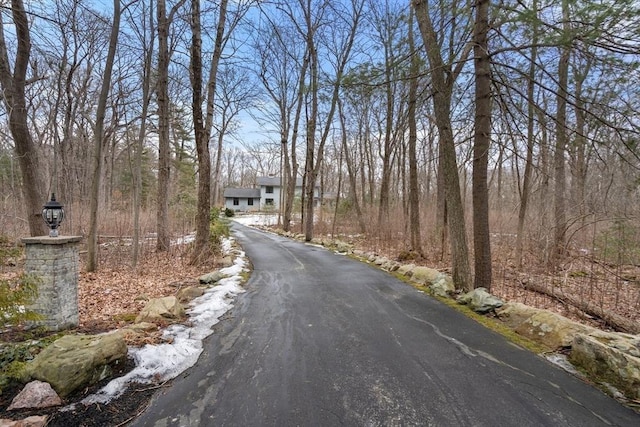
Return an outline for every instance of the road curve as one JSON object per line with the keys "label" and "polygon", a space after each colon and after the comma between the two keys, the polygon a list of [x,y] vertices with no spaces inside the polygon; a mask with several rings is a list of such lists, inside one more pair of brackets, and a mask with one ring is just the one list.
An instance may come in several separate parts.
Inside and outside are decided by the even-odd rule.
{"label": "road curve", "polygon": [[130,425],[139,426],[579,426],[640,426],[640,415],[541,358],[514,345],[470,319],[378,269],[315,246],[234,224],[234,235],[242,245],[254,268],[246,293],[239,297],[235,307],[206,341],[199,363],[154,397],[148,409]]}

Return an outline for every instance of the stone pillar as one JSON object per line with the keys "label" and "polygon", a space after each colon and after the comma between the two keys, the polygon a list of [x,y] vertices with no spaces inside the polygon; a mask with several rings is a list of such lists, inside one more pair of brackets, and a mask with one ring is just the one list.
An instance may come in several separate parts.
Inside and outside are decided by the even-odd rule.
{"label": "stone pillar", "polygon": [[36,323],[45,326],[47,329],[57,331],[78,326],[79,321],[78,304],[78,291],[79,259],[78,242],[82,240],[80,236],[68,236],[54,237],[43,236],[37,237],[22,238],[22,242],[26,245],[25,273],[37,276],[40,280],[38,286],[38,298],[30,308],[44,318]]}

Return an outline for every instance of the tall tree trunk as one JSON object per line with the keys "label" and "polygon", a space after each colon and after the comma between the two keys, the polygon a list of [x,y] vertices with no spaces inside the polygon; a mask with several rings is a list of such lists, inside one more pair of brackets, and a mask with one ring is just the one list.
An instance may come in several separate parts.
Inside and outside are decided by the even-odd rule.
{"label": "tall tree trunk", "polygon": [[533,168],[533,154],[535,139],[534,133],[535,117],[535,101],[534,97],[535,83],[535,75],[538,49],[537,44],[539,36],[539,28],[537,20],[538,14],[537,0],[533,0],[532,9],[534,16],[532,31],[532,44],[527,89],[527,149],[525,161],[525,165],[518,217],[517,234],[515,248],[515,258],[518,268],[522,267],[524,239],[524,228],[527,212],[529,199],[531,191],[531,184]]}
{"label": "tall tree trunk", "polygon": [[26,74],[29,64],[31,45],[28,19],[22,0],[11,0],[11,8],[14,26],[17,42],[14,69],[12,73],[4,33],[4,22],[0,18],[0,77],[6,109],[9,113],[9,125],[20,167],[22,178],[22,191],[26,207],[29,230],[31,237],[46,234],[46,228],[41,216],[42,207],[48,198],[43,189],[44,180],[41,174],[42,168],[40,156],[38,149],[30,133],[27,123],[27,109],[25,96]]}
{"label": "tall tree trunk", "polygon": [[586,64],[575,71],[575,110],[576,132],[573,146],[574,156],[573,179],[572,181],[573,205],[578,207],[578,211],[580,216],[581,226],[584,227],[586,220],[586,184],[588,165],[586,127],[586,119],[585,102],[583,96],[583,85],[589,74],[591,67],[592,59],[588,58]]}
{"label": "tall tree trunk", "polygon": [[391,159],[394,149],[394,145],[392,139],[392,129],[394,117],[394,98],[393,94],[391,68],[394,65],[391,56],[391,47],[386,45],[390,40],[385,40],[385,97],[386,107],[384,136],[382,154],[382,174],[380,184],[380,190],[378,218],[378,228],[379,232],[390,231],[387,225],[389,217],[389,198],[392,164]]}
{"label": "tall tree trunk", "polygon": [[355,211],[360,233],[366,233],[366,224],[365,224],[359,200],[357,194],[357,177],[354,168],[353,162],[349,151],[347,138],[346,121],[342,107],[342,102],[338,98],[338,112],[341,126],[342,144],[342,151],[347,170],[349,180],[350,198],[354,206]]}
{"label": "tall tree trunk", "polygon": [[220,184],[221,178],[221,163],[222,159],[223,147],[224,132],[220,132],[217,139],[216,154],[216,160],[214,169],[213,174],[212,193],[211,204],[217,205],[221,200],[221,188]]}
{"label": "tall tree trunk", "polygon": [[[209,254],[208,247],[209,225],[210,219],[209,207],[201,203],[210,197],[210,189],[207,184],[210,180],[210,167],[206,166],[210,162],[209,155],[208,139],[205,130],[205,120],[202,109],[203,103],[202,46],[200,0],[191,0],[191,23],[192,37],[190,67],[191,71],[192,99],[192,109],[198,164],[198,197],[196,217],[196,247],[193,252],[192,263],[202,262]],[[206,240],[202,241],[204,236]]]}
{"label": "tall tree trunk", "polygon": [[146,126],[151,89],[151,79],[152,61],[154,49],[155,32],[153,20],[153,0],[149,4],[150,9],[149,18],[149,27],[150,41],[149,46],[144,46],[145,53],[144,58],[142,93],[142,104],[140,126],[137,140],[135,145],[134,174],[134,200],[133,207],[134,219],[133,242],[132,264],[134,268],[137,266],[140,252],[140,219],[142,188],[142,156],[144,148],[144,142],[147,132]]}
{"label": "tall tree trunk", "polygon": [[490,0],[476,0],[476,17],[474,31],[475,104],[474,151],[472,183],[473,201],[473,216],[474,256],[475,265],[474,288],[483,287],[490,291],[492,279],[491,250],[489,226],[489,210],[487,180],[488,161],[491,136],[491,65],[488,50],[488,41],[487,34],[489,29],[488,14]]}
{"label": "tall tree trunk", "polygon": [[158,0],[157,6],[158,34],[158,79],[156,85],[156,91],[158,110],[158,178],[156,216],[156,233],[157,237],[156,246],[156,251],[168,251],[170,244],[169,221],[169,195],[171,168],[170,117],[168,90],[169,63],[170,57],[168,43],[169,29],[171,22],[166,9],[166,0]]}
{"label": "tall tree trunk", "polygon": [[436,216],[435,220],[436,226],[436,234],[440,247],[440,261],[443,261],[446,253],[448,237],[448,216],[445,189],[445,178],[443,157],[444,157],[444,144],[438,144],[438,157],[436,183]]}
{"label": "tall tree trunk", "polygon": [[[560,50],[560,55],[558,67],[558,80],[556,126],[556,140],[554,154],[554,244],[552,256],[552,266],[557,267],[560,261],[565,256],[566,235],[567,227],[565,198],[566,194],[565,159],[565,152],[567,144],[567,108],[568,86],[568,74],[571,46],[566,40]],[[570,30],[569,23],[569,5],[568,0],[562,0],[563,29],[564,35],[568,36]]]}
{"label": "tall tree trunk", "polygon": [[[427,0],[412,0],[429,62],[433,93],[432,99],[436,122],[440,135],[442,171],[445,184],[445,193],[449,225],[450,241],[452,260],[452,277],[456,286],[469,291],[472,286],[471,273],[468,256],[468,247],[464,214],[464,208],[461,195],[457,164],[454,138],[450,115],[453,84],[459,72],[459,67],[454,71],[443,61],[440,50],[440,44],[429,14]],[[460,65],[468,55],[471,45],[467,45],[461,56]]]}
{"label": "tall tree trunk", "polygon": [[292,126],[292,132],[290,153],[291,159],[291,173],[287,176],[284,219],[283,222],[285,231],[290,231],[290,224],[292,219],[293,207],[298,176],[297,150],[298,131],[302,114],[302,108],[304,103],[305,83],[310,59],[308,53],[305,53],[303,64],[301,68],[298,83],[296,102],[296,111],[294,117],[294,122]]}
{"label": "tall tree trunk", "polygon": [[[312,152],[312,174],[306,178],[312,180],[311,184],[307,183],[307,195],[311,200],[307,199],[307,212],[311,212],[311,217],[307,222],[305,237],[307,241],[311,240],[313,236],[313,206],[315,205],[314,194],[316,177],[320,174],[321,169],[323,166],[324,148],[329,137],[332,128],[333,118],[337,107],[344,71],[349,61],[351,51],[357,32],[362,10],[364,5],[364,1],[359,0],[359,3],[354,2],[353,18],[348,39],[342,52],[337,52],[337,66],[335,80],[333,83],[333,87],[329,110],[327,114],[324,128],[321,135],[315,160],[315,164],[313,164],[313,158],[314,154]],[[313,54],[310,59],[312,82],[312,111],[313,133],[315,133],[316,123],[318,115],[318,77],[319,67],[316,47],[312,39],[310,47]],[[322,209],[322,199],[323,189],[321,185],[319,204],[320,209]],[[311,38],[314,38],[314,32],[309,25],[309,34]],[[311,132],[310,127],[307,132]]]}
{"label": "tall tree trunk", "polygon": [[[309,46],[310,64],[310,82],[311,102],[310,111],[307,119],[306,134],[305,183],[305,200],[303,201],[304,209],[303,214],[305,241],[309,241],[313,238],[314,226],[314,215],[315,171],[315,144],[318,108],[318,72],[317,53],[315,45],[312,40],[308,40]],[[311,31],[308,35],[308,39],[313,39],[313,34]]]}
{"label": "tall tree trunk", "polygon": [[112,71],[117,47],[121,15],[120,10],[120,0],[114,0],[114,11],[113,22],[109,42],[109,46],[105,66],[101,90],[98,100],[94,139],[94,171],[91,189],[90,212],[90,222],[88,236],[88,256],[86,270],[90,272],[97,270],[97,228],[98,218],[100,189],[102,180],[103,158],[103,150],[105,137],[104,126],[104,122],[106,114],[106,106],[111,84]]}
{"label": "tall tree trunk", "polygon": [[409,17],[409,31],[408,35],[409,47],[411,54],[411,77],[409,83],[408,116],[409,134],[408,146],[409,168],[409,225],[411,249],[417,253],[422,255],[420,228],[419,193],[417,159],[417,130],[416,109],[418,84],[419,62],[414,40],[414,26],[413,24],[414,12],[412,7]]}

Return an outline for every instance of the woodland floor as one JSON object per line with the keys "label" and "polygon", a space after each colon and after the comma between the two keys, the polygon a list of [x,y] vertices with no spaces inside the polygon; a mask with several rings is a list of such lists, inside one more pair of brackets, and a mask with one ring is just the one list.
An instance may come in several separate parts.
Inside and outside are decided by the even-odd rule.
{"label": "woodland floor", "polygon": [[[194,266],[189,264],[186,252],[177,248],[161,255],[148,250],[135,270],[129,267],[129,248],[115,244],[102,246],[100,257],[101,263],[97,273],[80,272],[79,299],[80,322],[77,333],[98,333],[118,328],[131,323],[147,299],[176,294],[180,287],[195,283],[197,277],[216,268],[216,264]],[[606,309],[640,323],[640,267],[615,267],[591,263],[584,259],[575,259],[567,263],[560,274],[554,275],[533,272],[521,273],[504,261],[495,263],[492,293],[508,301],[519,301],[529,305],[554,311],[573,319],[605,329],[610,327],[605,323],[555,299],[524,289],[523,284],[529,281],[543,282],[596,303]],[[133,385],[119,398],[107,405],[77,405],[74,410],[65,412],[54,410],[37,412],[37,414],[52,414],[47,426],[116,426],[125,424],[143,410],[157,387],[146,385]],[[6,412],[7,407],[20,388],[2,390],[0,397],[0,419],[20,419],[36,413],[24,412]],[[67,403],[76,402],[95,391],[99,386],[85,390],[67,399]],[[0,341],[19,341],[22,334],[14,331],[1,334]],[[161,339],[159,331],[149,335],[141,341],[132,344],[139,345],[149,342],[157,342]],[[17,274],[18,267],[0,267],[0,274],[5,277]],[[406,261],[444,269],[438,262],[431,262],[427,259]],[[398,254],[391,249],[383,250],[375,250],[391,258],[398,258]],[[372,250],[365,242],[355,242],[362,249]],[[494,251],[494,258],[499,257],[500,249]]]}

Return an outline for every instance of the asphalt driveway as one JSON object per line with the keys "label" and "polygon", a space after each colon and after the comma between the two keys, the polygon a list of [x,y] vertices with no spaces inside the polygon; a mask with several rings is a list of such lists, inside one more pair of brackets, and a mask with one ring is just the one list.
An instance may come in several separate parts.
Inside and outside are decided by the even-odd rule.
{"label": "asphalt driveway", "polygon": [[639,426],[640,416],[599,391],[534,354],[520,348],[454,310],[376,268],[321,248],[235,224],[233,233],[243,247],[254,268],[246,293],[239,297],[235,307],[208,338],[200,361],[154,398],[148,409],[131,426],[552,426]]}

